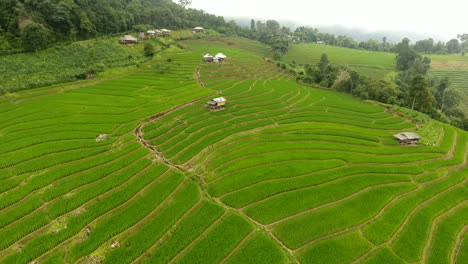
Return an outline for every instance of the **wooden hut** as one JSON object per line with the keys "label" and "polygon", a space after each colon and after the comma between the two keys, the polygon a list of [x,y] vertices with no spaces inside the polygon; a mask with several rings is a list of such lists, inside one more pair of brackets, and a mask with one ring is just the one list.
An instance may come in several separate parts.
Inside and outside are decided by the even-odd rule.
{"label": "wooden hut", "polygon": [[206,107],[213,111],[215,111],[220,110],[225,108],[227,100],[223,97],[218,97],[220,98],[215,98],[207,102],[207,103]]}
{"label": "wooden hut", "polygon": [[416,145],[420,142],[419,141],[421,138],[418,134],[410,132],[404,132],[402,133],[401,133],[394,135],[394,138],[402,145]]}
{"label": "wooden hut", "polygon": [[130,35],[124,35],[123,37],[119,39],[119,43],[122,44],[135,44],[139,41],[136,38]]}
{"label": "wooden hut", "polygon": [[200,27],[196,27],[193,29],[193,33],[198,34],[204,34],[205,32],[204,28]]}
{"label": "wooden hut", "polygon": [[149,39],[150,37],[150,35],[144,32],[140,32],[139,34],[139,38],[142,39]]}
{"label": "wooden hut", "polygon": [[213,55],[207,54],[205,56],[204,54],[203,60],[206,62],[213,62],[213,58],[215,57],[211,56]]}
{"label": "wooden hut", "polygon": [[167,29],[161,29],[160,34],[158,34],[162,37],[170,37],[171,35],[171,31]]}
{"label": "wooden hut", "polygon": [[222,53],[218,53],[213,59],[214,62],[220,62],[220,63],[225,61],[227,57],[227,56]]}

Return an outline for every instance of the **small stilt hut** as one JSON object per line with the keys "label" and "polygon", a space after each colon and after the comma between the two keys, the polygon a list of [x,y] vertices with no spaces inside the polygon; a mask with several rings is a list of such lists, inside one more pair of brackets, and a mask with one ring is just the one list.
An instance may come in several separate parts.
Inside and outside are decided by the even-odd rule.
{"label": "small stilt hut", "polygon": [[207,102],[206,107],[213,111],[216,111],[224,109],[226,106],[226,104],[227,100],[223,97],[218,97],[220,98],[215,98]]}

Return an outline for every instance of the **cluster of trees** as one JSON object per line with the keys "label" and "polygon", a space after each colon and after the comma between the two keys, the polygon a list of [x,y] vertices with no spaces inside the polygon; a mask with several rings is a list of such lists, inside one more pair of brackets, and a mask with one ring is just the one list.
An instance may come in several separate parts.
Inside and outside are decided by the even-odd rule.
{"label": "cluster of trees", "polygon": [[[468,119],[460,109],[459,104],[460,95],[457,89],[449,88],[449,78],[438,78],[429,74],[431,59],[418,53],[409,43],[409,39],[405,39],[393,47],[397,54],[396,61],[396,71],[389,74],[380,80],[372,79],[359,74],[355,71],[346,67],[333,64],[329,60],[327,55],[323,54],[319,63],[315,65],[297,65],[293,63],[289,65],[298,75],[298,81],[310,84],[316,84],[354,95],[363,99],[369,99],[389,104],[399,105],[425,113],[436,119],[449,123],[468,130]],[[283,68],[288,68],[283,63]]]}
{"label": "cluster of trees", "polygon": [[437,43],[431,38],[423,40],[417,41],[413,46],[415,50],[421,53],[428,54],[454,54],[461,53],[463,56],[468,50],[468,34],[460,34],[455,38],[450,40],[446,43],[439,41]]}
{"label": "cluster of trees", "polygon": [[[388,42],[386,37],[383,37],[381,41],[370,39],[368,41],[358,42],[352,38],[344,35],[336,36],[334,34],[322,33],[318,29],[309,27],[300,27],[295,30],[294,35],[296,41],[301,42],[313,42],[322,41],[329,45],[337,46],[356,49],[360,49],[372,51],[397,52],[396,47],[394,44]],[[463,56],[468,50],[468,34],[459,34],[457,37],[445,43],[441,41],[435,42],[432,38],[418,41],[412,46],[416,51],[425,54],[454,54],[461,53]]]}
{"label": "cluster of trees", "polygon": [[223,17],[212,15],[196,9],[186,9],[184,5],[189,5],[190,1],[185,0],[179,5],[169,0],[36,0],[1,0],[0,5],[0,50],[22,49],[29,51],[40,49],[50,46],[51,43],[59,41],[71,41],[90,38],[95,36],[123,32],[130,30],[136,25],[143,24],[149,24],[159,28],[183,29],[198,26],[209,28],[219,28],[224,29],[228,26]]}

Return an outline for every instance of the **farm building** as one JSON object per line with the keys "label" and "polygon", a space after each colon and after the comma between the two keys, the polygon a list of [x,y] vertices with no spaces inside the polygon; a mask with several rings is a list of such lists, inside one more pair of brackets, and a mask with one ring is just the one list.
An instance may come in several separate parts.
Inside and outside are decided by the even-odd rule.
{"label": "farm building", "polygon": [[193,33],[200,34],[204,34],[205,32],[204,28],[200,27],[196,27],[193,29]]}
{"label": "farm building", "polygon": [[220,62],[224,62],[226,60],[227,56],[221,53],[218,53],[213,59],[213,60],[215,63]]}
{"label": "farm building", "polygon": [[160,34],[159,32],[159,36],[164,37],[170,37],[171,35],[171,31],[167,29],[161,29]]}
{"label": "farm building", "polygon": [[316,44],[324,45],[326,43],[324,41],[318,40],[317,39]]}
{"label": "farm building", "polygon": [[224,97],[218,97],[220,98],[215,98],[209,101],[208,101],[206,106],[211,110],[219,110],[224,109],[227,101]]}
{"label": "farm building", "polygon": [[130,35],[124,35],[123,37],[119,39],[119,43],[122,44],[135,44],[139,41],[136,38]]}
{"label": "farm building", "polygon": [[150,37],[150,35],[144,32],[140,32],[139,34],[139,38],[142,39],[149,39]]}
{"label": "farm building", "polygon": [[211,55],[210,54],[206,54],[205,56],[204,54],[203,60],[206,62],[213,62],[214,57]]}
{"label": "farm building", "polygon": [[152,36],[156,35],[156,31],[150,30],[149,29],[146,33],[151,36]]}
{"label": "farm building", "polygon": [[405,132],[401,133],[394,135],[394,138],[402,145],[417,145],[419,141],[421,138],[418,134],[410,132]]}

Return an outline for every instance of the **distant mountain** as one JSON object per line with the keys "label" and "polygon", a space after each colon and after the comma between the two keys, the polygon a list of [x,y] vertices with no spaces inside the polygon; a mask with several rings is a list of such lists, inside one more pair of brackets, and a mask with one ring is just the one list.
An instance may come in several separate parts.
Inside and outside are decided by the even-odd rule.
{"label": "distant mountain", "polygon": [[[317,28],[321,32],[338,35],[345,35],[351,37],[359,42],[374,39],[380,41],[383,37],[387,37],[387,42],[392,43],[397,43],[406,37],[410,39],[413,44],[417,41],[423,39],[432,38],[436,41],[448,41],[448,39],[440,36],[401,31],[397,31],[381,30],[371,31],[355,27],[350,28],[343,25],[309,25],[301,24],[292,20],[281,20],[275,19],[283,26],[288,27],[294,30],[298,27],[303,26],[308,26],[313,28]],[[226,20],[235,20],[240,26],[250,27],[250,22],[252,18],[244,17],[225,17]],[[256,20],[266,21],[268,19],[263,19],[253,18]]]}

